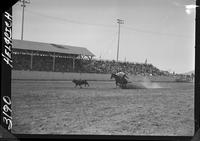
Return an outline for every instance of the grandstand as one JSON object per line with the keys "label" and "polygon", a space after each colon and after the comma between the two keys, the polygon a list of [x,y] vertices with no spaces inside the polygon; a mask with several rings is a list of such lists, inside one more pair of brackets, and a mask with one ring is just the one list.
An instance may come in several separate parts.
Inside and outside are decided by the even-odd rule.
{"label": "grandstand", "polygon": [[95,55],[88,50],[88,49],[81,47],[77,47],[65,45],[62,45],[54,44],[37,42],[20,40],[13,39],[12,60],[13,58],[13,69],[16,70],[24,70],[39,71],[43,71],[64,72],[74,72],[79,71],[80,66],[81,62],[80,62],[82,59],[91,60]]}
{"label": "grandstand", "polygon": [[86,73],[107,74],[114,73],[119,70],[127,73],[130,75],[141,75],[145,76],[148,75],[155,76],[159,76],[163,75],[166,76],[170,74],[160,70],[151,64],[144,63],[122,62],[117,62],[113,60],[98,60],[93,58],[95,55],[85,48],[81,47],[77,47],[65,45],[61,45],[48,43],[35,42],[31,41],[13,40],[13,48],[12,52],[13,66],[13,70],[22,71],[53,72],[82,73]]}

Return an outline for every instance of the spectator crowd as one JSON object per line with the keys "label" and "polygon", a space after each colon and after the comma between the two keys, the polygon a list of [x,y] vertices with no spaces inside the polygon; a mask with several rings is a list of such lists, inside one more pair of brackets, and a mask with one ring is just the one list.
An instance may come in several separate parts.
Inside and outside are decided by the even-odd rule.
{"label": "spectator crowd", "polygon": [[31,56],[29,55],[14,54],[12,55],[13,61],[14,70],[22,70],[43,71],[47,71],[64,72],[95,73],[100,73],[104,74],[109,73],[114,73],[118,71],[122,71],[128,74],[141,75],[169,75],[169,73],[165,71],[162,71],[157,68],[151,64],[143,63],[123,62],[117,62],[113,60],[99,60],[91,59],[93,60],[83,59],[75,59],[73,68],[73,59],[71,58],[55,57],[54,64],[54,68],[53,65],[53,57],[49,56],[34,56],[32,59],[32,64],[31,61]]}

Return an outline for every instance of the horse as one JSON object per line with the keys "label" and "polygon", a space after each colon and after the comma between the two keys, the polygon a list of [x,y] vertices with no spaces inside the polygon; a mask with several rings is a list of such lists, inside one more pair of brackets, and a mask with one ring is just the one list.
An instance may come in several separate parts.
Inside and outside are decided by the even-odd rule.
{"label": "horse", "polygon": [[83,84],[84,85],[85,85],[86,88],[86,84],[89,88],[89,82],[88,84],[87,80],[80,80],[82,79],[78,80],[74,79],[72,81],[75,85],[75,87],[79,86],[81,89]]}
{"label": "horse", "polygon": [[117,75],[113,73],[112,72],[110,79],[114,78],[116,82],[116,88],[118,86],[122,88],[125,88],[127,83],[129,82],[124,78],[128,76],[124,75],[122,77]]}

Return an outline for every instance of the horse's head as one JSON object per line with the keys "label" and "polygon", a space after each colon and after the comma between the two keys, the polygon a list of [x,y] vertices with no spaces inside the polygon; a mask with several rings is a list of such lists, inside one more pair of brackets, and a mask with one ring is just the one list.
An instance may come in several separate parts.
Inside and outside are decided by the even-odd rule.
{"label": "horse's head", "polygon": [[113,73],[112,72],[110,79],[115,78],[115,74]]}

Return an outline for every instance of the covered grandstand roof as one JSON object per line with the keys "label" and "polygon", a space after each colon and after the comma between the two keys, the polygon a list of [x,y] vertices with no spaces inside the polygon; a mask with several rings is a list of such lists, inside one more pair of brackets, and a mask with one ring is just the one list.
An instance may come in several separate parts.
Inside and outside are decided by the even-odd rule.
{"label": "covered grandstand roof", "polygon": [[36,42],[30,41],[21,40],[13,39],[13,49],[17,49],[30,50],[42,51],[49,52],[54,52],[68,54],[72,54],[88,56],[96,56],[86,48],[82,47],[77,47],[66,45],[62,45],[47,43]]}

